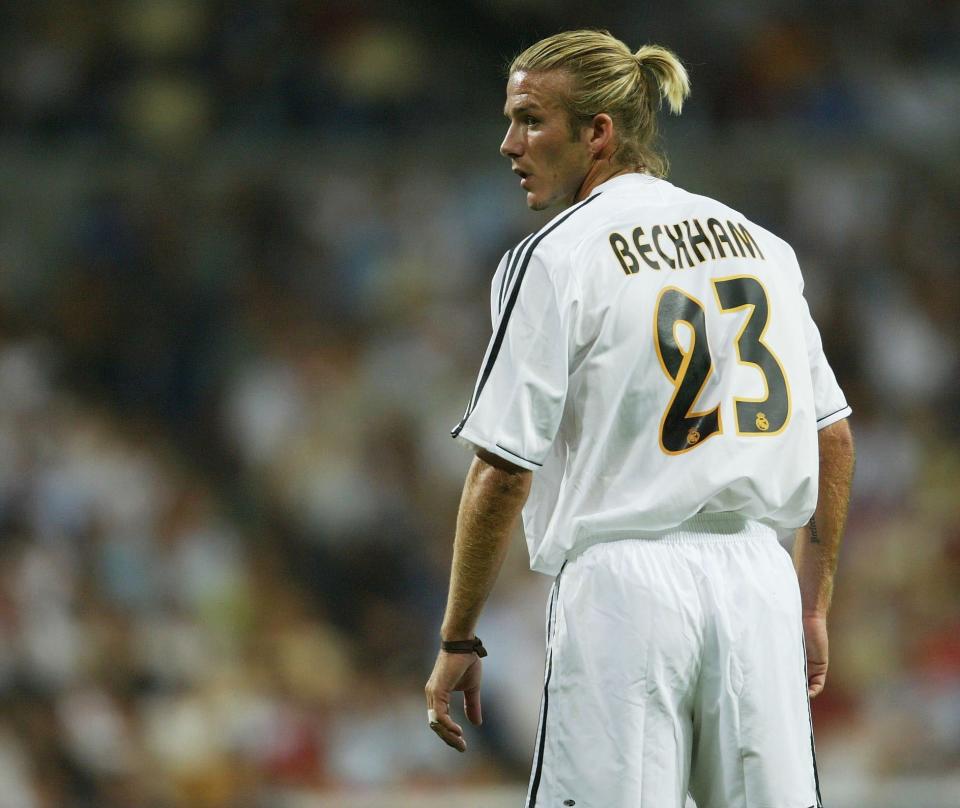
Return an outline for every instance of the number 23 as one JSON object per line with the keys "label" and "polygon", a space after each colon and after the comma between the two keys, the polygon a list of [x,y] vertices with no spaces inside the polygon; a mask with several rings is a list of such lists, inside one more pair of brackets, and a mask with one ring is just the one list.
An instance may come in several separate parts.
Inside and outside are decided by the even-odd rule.
{"label": "number 23", "polygon": [[[654,318],[654,340],[661,367],[674,386],[674,391],[660,424],[660,446],[668,454],[678,454],[691,450],[712,436],[723,433],[719,404],[709,411],[694,412],[695,403],[714,369],[706,332],[706,311],[702,303],[679,288],[671,286],[662,290],[657,300]],[[748,309],[749,313],[734,340],[738,363],[755,367],[763,378],[766,394],[758,399],[734,397],[737,434],[745,436],[767,436],[779,434],[786,427],[790,414],[790,393],[783,366],[763,339],[769,322],[769,301],[763,285],[754,276],[735,276],[711,281],[720,313],[729,313]],[[683,323],[690,329],[689,346],[685,349],[677,338],[677,325]]]}

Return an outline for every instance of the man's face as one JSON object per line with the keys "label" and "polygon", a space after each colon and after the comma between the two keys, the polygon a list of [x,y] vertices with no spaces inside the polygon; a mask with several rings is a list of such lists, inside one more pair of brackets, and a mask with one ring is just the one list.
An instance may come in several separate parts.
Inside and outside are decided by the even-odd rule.
{"label": "man's face", "polygon": [[509,121],[509,127],[499,151],[511,160],[511,167],[521,178],[521,186],[527,193],[527,204],[531,209],[541,210],[556,204],[571,205],[591,165],[592,154],[589,148],[590,127],[579,127],[576,136],[571,133],[569,117],[562,103],[569,88],[569,75],[560,71],[537,73],[518,71],[512,74],[508,82],[504,112]]}

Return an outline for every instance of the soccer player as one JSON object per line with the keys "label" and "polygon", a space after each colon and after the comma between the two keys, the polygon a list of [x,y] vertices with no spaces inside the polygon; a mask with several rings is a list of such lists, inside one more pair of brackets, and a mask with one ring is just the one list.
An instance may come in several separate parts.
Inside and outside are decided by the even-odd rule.
{"label": "soccer player", "polygon": [[[851,411],[830,369],[804,299],[801,273],[791,246],[719,201],[686,192],[663,180],[667,163],[654,144],[661,99],[677,114],[690,90],[686,71],[672,52],[648,45],[635,52],[606,32],[572,31],[543,39],[511,63],[504,111],[509,123],[502,147],[532,209],[563,208],[554,219],[505,254],[492,281],[493,334],[466,412],[452,433],[476,450],[460,503],[441,646],[426,692],[429,725],[446,744],[465,752],[464,730],[450,716],[451,693],[463,690],[466,718],[479,725],[482,644],[474,632],[521,508],[532,568],[555,577],[547,613],[548,652],[540,721],[527,805],[590,808],[681,808],[689,792],[700,808],[807,808],[820,805],[808,700],[823,689],[828,659],[826,620],[852,476],[854,446],[846,420]],[[782,529],[798,529],[792,563],[776,537]]]}

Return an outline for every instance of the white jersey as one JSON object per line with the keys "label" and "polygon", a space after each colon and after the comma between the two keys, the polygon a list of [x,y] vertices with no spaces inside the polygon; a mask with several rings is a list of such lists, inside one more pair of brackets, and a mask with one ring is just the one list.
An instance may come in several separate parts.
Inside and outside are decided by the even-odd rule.
{"label": "white jersey", "polygon": [[809,520],[817,501],[818,453],[816,430],[848,416],[851,411],[823,353],[819,333],[808,312],[798,260],[788,244],[724,205],[644,174],[626,174],[611,179],[505,254],[493,279],[491,298],[493,333],[469,406],[453,435],[535,473],[523,516],[532,568],[554,576],[566,560],[596,542],[668,532],[696,514],[733,512],[776,528],[796,528]]}

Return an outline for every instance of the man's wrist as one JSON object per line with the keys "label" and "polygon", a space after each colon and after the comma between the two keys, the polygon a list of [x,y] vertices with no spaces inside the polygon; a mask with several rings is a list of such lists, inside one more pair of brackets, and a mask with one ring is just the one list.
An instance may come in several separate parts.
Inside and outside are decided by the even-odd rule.
{"label": "man's wrist", "polygon": [[440,638],[441,643],[473,641],[476,637],[475,632],[453,632],[449,633],[441,631]]}
{"label": "man's wrist", "polygon": [[472,639],[449,641],[441,640],[441,650],[448,653],[457,654],[475,654],[481,658],[487,656],[487,652],[482,643],[479,637],[474,636]]}

